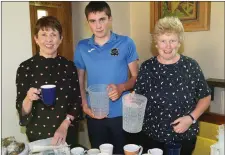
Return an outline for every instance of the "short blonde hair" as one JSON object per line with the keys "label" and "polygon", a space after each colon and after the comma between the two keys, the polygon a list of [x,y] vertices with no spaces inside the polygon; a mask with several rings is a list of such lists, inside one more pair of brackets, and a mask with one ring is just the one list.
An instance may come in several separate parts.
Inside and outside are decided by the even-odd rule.
{"label": "short blonde hair", "polygon": [[178,18],[173,16],[168,16],[170,17],[166,17],[159,19],[155,26],[153,34],[153,39],[155,43],[157,41],[157,37],[160,35],[167,33],[174,33],[178,35],[179,41],[181,43],[183,42],[184,38],[184,28],[181,22]]}

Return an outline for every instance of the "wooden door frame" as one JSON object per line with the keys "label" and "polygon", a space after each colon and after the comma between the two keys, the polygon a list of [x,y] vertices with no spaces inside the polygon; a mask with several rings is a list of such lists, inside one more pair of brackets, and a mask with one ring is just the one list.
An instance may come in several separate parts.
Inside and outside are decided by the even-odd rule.
{"label": "wooden door frame", "polygon": [[[35,42],[34,37],[34,32],[35,24],[37,20],[37,10],[36,8],[40,9],[47,10],[46,8],[56,8],[57,10],[55,14],[56,14],[62,26],[63,32],[63,40],[61,44],[58,49],[58,53],[62,56],[63,56],[70,60],[73,60],[74,49],[73,40],[72,18],[72,6],[71,2],[65,1],[67,2],[45,2],[41,1],[39,2],[29,2],[30,14],[31,35],[32,43],[32,53],[34,56],[37,52],[38,47]],[[68,25],[67,23],[68,19],[70,21]],[[48,13],[49,11],[51,12],[53,10],[49,10]]]}

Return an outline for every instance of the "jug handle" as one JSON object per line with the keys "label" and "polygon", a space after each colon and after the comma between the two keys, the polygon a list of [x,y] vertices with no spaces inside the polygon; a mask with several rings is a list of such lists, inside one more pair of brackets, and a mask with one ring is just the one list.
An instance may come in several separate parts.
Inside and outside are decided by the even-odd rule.
{"label": "jug handle", "polygon": [[140,150],[138,154],[139,155],[141,155],[143,150],[143,147],[140,145],[139,144]]}

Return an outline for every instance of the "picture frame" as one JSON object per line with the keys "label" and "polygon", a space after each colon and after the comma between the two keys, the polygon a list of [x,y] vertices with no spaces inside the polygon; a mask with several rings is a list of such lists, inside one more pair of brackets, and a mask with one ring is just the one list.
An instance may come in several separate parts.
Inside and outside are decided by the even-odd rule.
{"label": "picture frame", "polygon": [[150,2],[150,33],[154,32],[154,27],[157,21],[161,18],[165,16],[177,16],[181,21],[184,27],[184,31],[186,32],[201,31],[206,31],[210,29],[210,24],[211,6],[211,2],[206,2],[200,1],[196,2],[192,1],[169,1],[153,2],[154,1]]}

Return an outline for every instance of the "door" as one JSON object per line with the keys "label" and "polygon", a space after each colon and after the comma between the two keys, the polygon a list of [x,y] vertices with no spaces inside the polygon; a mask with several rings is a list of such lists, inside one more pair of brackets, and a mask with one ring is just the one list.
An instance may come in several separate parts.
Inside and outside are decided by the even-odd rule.
{"label": "door", "polygon": [[41,1],[37,2],[29,2],[30,6],[30,14],[31,30],[32,48],[32,52],[34,56],[39,50],[39,49],[34,40],[34,29],[36,22],[40,17],[49,15],[57,17],[61,24],[63,29],[63,34],[62,32],[63,38],[63,40],[61,44],[58,49],[58,51],[59,55],[63,56],[70,60],[73,60],[73,40],[72,21],[72,15],[71,2],[52,2],[48,1],[44,2],[45,1]]}

